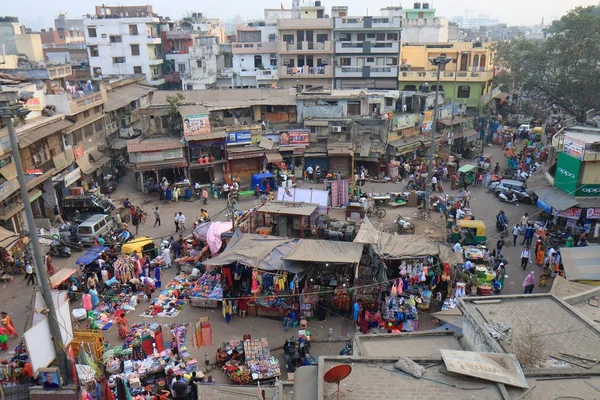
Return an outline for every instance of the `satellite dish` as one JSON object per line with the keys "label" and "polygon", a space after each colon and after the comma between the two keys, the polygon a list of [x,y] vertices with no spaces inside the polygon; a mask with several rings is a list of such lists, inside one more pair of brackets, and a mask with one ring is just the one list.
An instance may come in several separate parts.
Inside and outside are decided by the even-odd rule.
{"label": "satellite dish", "polygon": [[341,395],[344,395],[340,389],[340,382],[349,376],[352,370],[351,366],[346,364],[342,364],[334,367],[330,369],[325,373],[323,378],[324,382],[328,383],[337,384],[337,390],[327,397],[337,395],[337,399],[340,400]]}

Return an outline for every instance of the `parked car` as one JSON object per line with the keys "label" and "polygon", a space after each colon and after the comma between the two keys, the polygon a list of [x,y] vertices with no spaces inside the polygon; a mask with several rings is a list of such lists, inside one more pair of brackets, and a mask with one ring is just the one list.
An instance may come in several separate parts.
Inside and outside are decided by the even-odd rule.
{"label": "parked car", "polygon": [[498,197],[502,193],[506,195],[509,190],[511,190],[516,194],[518,201],[530,204],[532,204],[536,202],[535,194],[531,194],[527,192],[527,187],[525,183],[520,181],[514,180],[504,179],[498,182],[494,182],[489,186],[488,190],[493,193]]}
{"label": "parked car", "polygon": [[103,235],[112,229],[115,224],[114,220],[111,216],[104,214],[95,214],[90,217],[79,225],[77,229],[77,235],[82,244],[84,245],[93,246],[95,238]]}

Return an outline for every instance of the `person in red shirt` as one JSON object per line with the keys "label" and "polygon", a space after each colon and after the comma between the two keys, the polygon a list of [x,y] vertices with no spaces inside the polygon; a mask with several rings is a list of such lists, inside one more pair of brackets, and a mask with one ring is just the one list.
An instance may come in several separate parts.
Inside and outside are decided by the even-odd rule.
{"label": "person in red shirt", "polygon": [[27,378],[33,378],[34,374],[33,373],[32,365],[30,362],[26,362],[23,366],[21,373],[21,376]]}

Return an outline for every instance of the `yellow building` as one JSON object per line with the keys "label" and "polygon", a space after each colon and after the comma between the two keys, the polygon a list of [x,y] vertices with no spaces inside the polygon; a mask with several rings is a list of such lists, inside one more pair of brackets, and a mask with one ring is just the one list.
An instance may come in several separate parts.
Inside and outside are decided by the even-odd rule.
{"label": "yellow building", "polygon": [[20,35],[15,35],[15,39],[17,50],[20,54],[25,54],[29,61],[44,61],[44,56],[41,38],[40,34],[18,34]]}
{"label": "yellow building", "polygon": [[494,76],[493,54],[491,48],[492,43],[464,42],[450,42],[444,43],[418,44],[414,45],[408,44],[402,46],[401,55],[402,61],[399,76],[399,90],[418,90],[424,83],[428,83],[431,90],[435,90],[436,80],[436,69],[428,60],[437,57],[442,53],[453,59],[450,63],[442,67],[440,78],[440,89],[444,91],[446,102],[454,101],[466,103],[469,108],[480,107],[484,105],[480,103],[480,97],[492,90],[492,80]]}

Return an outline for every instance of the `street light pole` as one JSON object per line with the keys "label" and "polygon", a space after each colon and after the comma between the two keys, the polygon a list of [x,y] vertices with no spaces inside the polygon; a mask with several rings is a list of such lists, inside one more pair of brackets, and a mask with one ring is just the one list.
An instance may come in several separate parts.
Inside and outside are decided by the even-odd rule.
{"label": "street light pole", "polygon": [[435,135],[437,120],[438,107],[439,101],[438,102],[441,67],[449,63],[453,59],[447,56],[443,53],[437,57],[428,59],[432,64],[437,67],[436,89],[435,94],[434,104],[433,125],[431,131],[431,139],[429,153],[429,159],[427,179],[425,203],[424,211],[427,213],[429,212],[431,189],[431,182],[433,175],[433,161],[435,145]]}
{"label": "street light pole", "polygon": [[35,263],[42,295],[48,311],[48,318],[50,330],[55,349],[57,362],[62,378],[67,382],[69,377],[68,372],[67,358],[63,346],[62,336],[58,322],[57,314],[54,304],[48,276],[45,267],[37,233],[33,214],[29,199],[24,172],[18,146],[18,140],[12,118],[3,113],[7,125],[14,163],[16,168],[26,220],[28,225],[30,242],[33,249]]}

